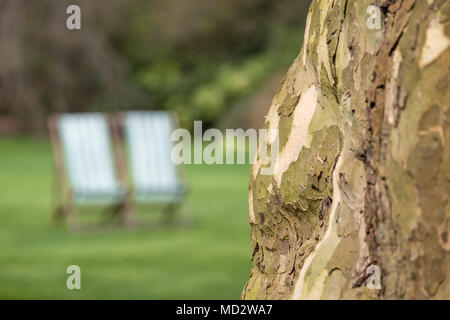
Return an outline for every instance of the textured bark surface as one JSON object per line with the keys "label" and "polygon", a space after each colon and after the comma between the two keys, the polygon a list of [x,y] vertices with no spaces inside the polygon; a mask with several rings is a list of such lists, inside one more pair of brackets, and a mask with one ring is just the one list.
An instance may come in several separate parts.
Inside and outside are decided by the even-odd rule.
{"label": "textured bark surface", "polygon": [[[450,298],[450,205],[448,200],[450,191],[450,123],[449,97],[450,39],[450,0],[313,0],[308,16],[303,49],[292,65],[273,101],[266,119],[266,128],[279,129],[280,147],[273,175],[261,175],[261,161],[253,166],[249,186],[249,207],[252,230],[253,268],[242,295],[244,299],[335,299]],[[367,8],[373,4],[379,5],[382,13],[383,30],[369,30]],[[381,270],[381,290],[369,289],[366,285],[367,267],[375,263]]]}

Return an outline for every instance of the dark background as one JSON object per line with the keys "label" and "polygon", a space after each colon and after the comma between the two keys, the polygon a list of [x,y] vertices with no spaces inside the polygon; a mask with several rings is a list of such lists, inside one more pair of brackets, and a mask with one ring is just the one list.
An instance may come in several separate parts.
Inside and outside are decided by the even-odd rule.
{"label": "dark background", "polygon": [[[299,51],[303,34],[303,26],[309,1],[293,0],[149,0],[68,1],[46,0],[35,1],[19,0],[0,0],[0,132],[44,132],[46,115],[53,112],[67,112],[139,109],[169,109],[177,112],[184,127],[191,128],[193,120],[203,120],[205,125],[253,127],[259,125],[274,93],[288,67]],[[66,9],[69,4],[78,4],[81,8],[81,30],[67,30],[66,25]]]}

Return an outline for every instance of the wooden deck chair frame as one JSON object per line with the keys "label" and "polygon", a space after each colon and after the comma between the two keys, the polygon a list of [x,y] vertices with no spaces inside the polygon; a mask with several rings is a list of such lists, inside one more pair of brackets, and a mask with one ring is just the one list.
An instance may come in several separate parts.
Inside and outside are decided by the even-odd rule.
{"label": "wooden deck chair frame", "polygon": [[[49,134],[53,151],[54,165],[54,184],[55,189],[53,193],[56,198],[54,209],[54,220],[59,223],[63,217],[66,219],[70,231],[79,231],[88,226],[82,226],[77,216],[77,209],[74,199],[73,190],[69,182],[65,164],[63,147],[58,125],[62,115],[55,114],[48,117],[48,124]],[[117,204],[105,208],[104,213],[111,213],[114,217],[120,214],[121,224],[124,226],[131,226],[133,223],[132,212],[132,207],[130,202],[131,192],[127,187],[126,177],[125,160],[123,155],[117,145],[120,141],[117,130],[110,116],[104,115],[106,119],[111,135],[113,154],[113,162],[117,171],[117,177],[126,190],[122,201]]]}
{"label": "wooden deck chair frame", "polygon": [[[164,208],[164,224],[172,224],[176,212],[179,211],[180,215],[180,222],[182,226],[186,227],[192,224],[192,219],[184,199],[187,192],[188,192],[184,167],[183,165],[176,165],[178,178],[179,177],[180,181],[184,188],[185,192],[180,201],[172,202],[168,202]],[[123,168],[132,169],[127,163],[127,144],[125,134],[125,120],[126,112],[121,112],[113,115],[111,119],[115,133],[114,134],[117,140],[117,145],[120,145],[119,155]],[[179,120],[176,114],[169,112],[174,129],[179,127]],[[130,173],[128,185],[130,190],[135,191],[133,180]],[[130,198],[134,198],[132,194]],[[134,204],[137,201],[133,200]],[[147,110],[142,112],[148,112]],[[170,140],[169,143],[173,143]]]}

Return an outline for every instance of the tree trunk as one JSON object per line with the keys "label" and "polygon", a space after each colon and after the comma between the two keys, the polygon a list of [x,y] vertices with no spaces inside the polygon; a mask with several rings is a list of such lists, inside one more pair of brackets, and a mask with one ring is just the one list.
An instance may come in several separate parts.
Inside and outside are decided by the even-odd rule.
{"label": "tree trunk", "polygon": [[[263,175],[260,170],[262,166],[260,159],[253,165],[249,186],[249,207],[252,230],[253,268],[242,295],[244,299],[381,299],[450,298],[450,203],[450,133],[449,86],[450,0],[313,0],[309,12],[302,51],[292,65],[273,101],[266,119],[266,127],[279,130],[280,151],[276,158],[273,175]],[[369,285],[377,267],[381,271],[381,286]],[[373,8],[381,10],[381,29],[377,29],[373,14]]]}

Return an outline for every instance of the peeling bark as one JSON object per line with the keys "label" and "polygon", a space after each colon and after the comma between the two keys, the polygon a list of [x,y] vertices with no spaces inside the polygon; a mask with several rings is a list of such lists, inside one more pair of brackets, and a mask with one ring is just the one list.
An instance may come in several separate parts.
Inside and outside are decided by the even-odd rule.
{"label": "peeling bark", "polygon": [[[449,97],[450,41],[450,0],[313,0],[309,12],[302,51],[293,63],[271,105],[266,121],[266,128],[279,129],[280,149],[272,176],[260,175],[261,163],[254,164],[249,184],[249,196],[253,268],[242,295],[243,299],[387,299],[450,298],[450,205],[448,200],[450,191],[450,123]],[[370,30],[367,26],[367,7],[377,4],[383,14],[383,30]],[[381,269],[381,289],[369,289],[366,285],[368,267],[374,264]]]}

